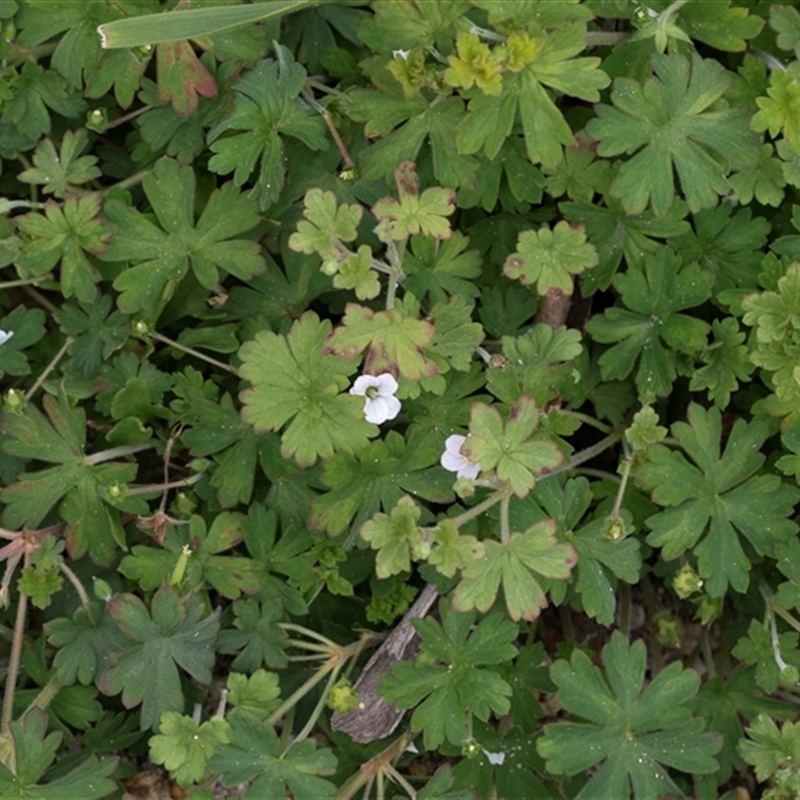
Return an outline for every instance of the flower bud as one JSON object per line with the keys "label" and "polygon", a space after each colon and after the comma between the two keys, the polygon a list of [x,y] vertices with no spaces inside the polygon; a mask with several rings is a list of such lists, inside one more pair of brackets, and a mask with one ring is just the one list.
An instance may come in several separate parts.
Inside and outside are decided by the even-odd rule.
{"label": "flower bud", "polygon": [[686,599],[693,594],[701,589],[703,585],[703,581],[691,566],[685,565],[674,576],[672,582],[673,588],[681,599]]}
{"label": "flower bud", "polygon": [[105,602],[108,602],[111,598],[113,593],[109,584],[104,580],[93,576],[93,591],[96,598]]}

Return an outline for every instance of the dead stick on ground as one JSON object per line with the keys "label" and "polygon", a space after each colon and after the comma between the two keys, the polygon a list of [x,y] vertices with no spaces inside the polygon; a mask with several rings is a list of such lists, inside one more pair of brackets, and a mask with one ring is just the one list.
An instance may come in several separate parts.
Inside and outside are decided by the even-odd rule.
{"label": "dead stick on ground", "polygon": [[426,616],[438,596],[438,591],[433,584],[427,584],[415,602],[395,628],[384,641],[365,666],[360,676],[353,687],[358,695],[363,707],[347,713],[335,712],[332,717],[331,725],[334,730],[347,732],[355,742],[365,744],[389,735],[395,730],[404,713],[391,703],[376,695],[382,677],[390,672],[392,664],[398,661],[412,661],[419,651],[419,637],[411,624],[412,620]]}

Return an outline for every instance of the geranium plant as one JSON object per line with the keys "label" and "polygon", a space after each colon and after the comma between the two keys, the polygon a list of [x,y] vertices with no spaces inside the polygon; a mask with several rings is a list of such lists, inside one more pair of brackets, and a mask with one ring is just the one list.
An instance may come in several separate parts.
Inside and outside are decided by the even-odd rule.
{"label": "geranium plant", "polygon": [[0,381],[0,529],[3,704],[0,719],[0,798],[117,798],[147,763],[187,798],[515,798],[796,797],[800,648],[800,194],[800,12],[792,5],[759,0],[92,0],[0,0]]}

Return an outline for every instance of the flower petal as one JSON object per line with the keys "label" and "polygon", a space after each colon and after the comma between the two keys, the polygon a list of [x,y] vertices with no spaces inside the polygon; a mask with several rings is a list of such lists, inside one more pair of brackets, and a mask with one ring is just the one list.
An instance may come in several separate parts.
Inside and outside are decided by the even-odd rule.
{"label": "flower petal", "polygon": [[349,391],[350,394],[355,395],[365,396],[368,389],[372,387],[379,387],[380,385],[378,380],[375,376],[367,375],[362,375],[356,379]]}
{"label": "flower petal", "polygon": [[467,478],[471,480],[476,480],[481,471],[481,467],[480,463],[466,462],[465,458],[466,465],[457,471],[457,478]]}
{"label": "flower petal", "polygon": [[383,396],[388,395],[394,395],[397,391],[399,385],[394,376],[390,373],[382,373],[376,377],[379,394]]}
{"label": "flower petal", "polygon": [[13,331],[5,332],[7,331],[0,330],[0,346],[6,342],[13,337],[14,333]]}
{"label": "flower petal", "polygon": [[401,401],[392,395],[379,398],[383,400],[386,405],[386,410],[387,414],[386,419],[391,420],[397,416],[401,409]]}
{"label": "flower petal", "polygon": [[388,419],[388,408],[385,397],[378,397],[369,399],[365,402],[364,411],[365,417],[368,422],[380,425]]}

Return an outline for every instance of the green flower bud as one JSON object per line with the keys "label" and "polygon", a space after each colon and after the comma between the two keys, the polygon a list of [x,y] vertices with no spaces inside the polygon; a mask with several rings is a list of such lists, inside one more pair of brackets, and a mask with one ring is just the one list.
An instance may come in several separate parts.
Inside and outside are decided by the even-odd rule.
{"label": "green flower bud", "polygon": [[626,528],[624,520],[619,516],[608,516],[605,521],[601,532],[603,537],[611,541],[620,541],[625,538],[628,532]]}
{"label": "green flower bud", "polygon": [[109,584],[104,580],[93,576],[93,591],[96,598],[107,603],[111,598],[113,593]]}
{"label": "green flower bud", "polygon": [[363,708],[364,704],[360,700],[357,693],[352,687],[346,678],[342,678],[332,687],[328,697],[327,704],[332,710],[344,713],[358,709]]}
{"label": "green flower bud", "polygon": [[693,594],[701,589],[703,585],[703,581],[691,566],[687,565],[680,569],[675,575],[672,581],[673,588],[681,599],[686,599]]}
{"label": "green flower bud", "polygon": [[182,518],[189,517],[195,510],[197,505],[193,498],[183,492],[179,492],[172,504],[172,510],[177,517]]}
{"label": "green flower bud", "polygon": [[102,132],[107,126],[109,119],[107,110],[102,108],[95,108],[87,113],[85,123],[88,129],[98,132]]}
{"label": "green flower bud", "polygon": [[473,739],[468,739],[463,741],[461,747],[462,755],[468,759],[473,759],[479,755],[481,751],[480,745]]}
{"label": "green flower bud", "polygon": [[699,600],[697,611],[695,616],[705,625],[709,625],[721,615],[722,607],[722,598],[715,598],[705,595]]}
{"label": "green flower bud", "polygon": [[781,669],[780,676],[782,681],[788,684],[795,685],[800,681],[800,671],[792,665],[786,665]]}
{"label": "green flower bud", "polygon": [[430,555],[431,551],[431,543],[423,539],[411,546],[411,554],[415,561],[426,561]]}
{"label": "green flower bud", "polygon": [[683,625],[679,619],[668,614],[662,614],[656,620],[656,637],[660,644],[664,646],[678,647],[680,644],[680,639],[683,633]]}
{"label": "green flower bud", "polygon": [[471,497],[474,495],[475,489],[474,482],[468,478],[460,478],[454,483],[453,490],[458,497],[462,499],[466,499]]}
{"label": "green flower bud", "polygon": [[332,276],[336,275],[339,269],[339,263],[337,259],[333,258],[324,259],[320,268],[325,275]]}
{"label": "green flower bud", "polygon": [[152,325],[147,321],[141,318],[135,318],[131,323],[131,330],[133,334],[140,337],[144,337],[150,335],[153,331]]}
{"label": "green flower bud", "polygon": [[25,397],[23,392],[11,388],[6,394],[4,398],[4,405],[7,410],[16,413],[20,413],[25,405]]}
{"label": "green flower bud", "polygon": [[169,580],[169,585],[174,586],[178,586],[183,579],[188,562],[189,557],[193,554],[188,545],[184,545]]}
{"label": "green flower bud", "polygon": [[107,501],[112,503],[122,499],[128,494],[128,485],[116,483],[105,488],[105,498]]}

